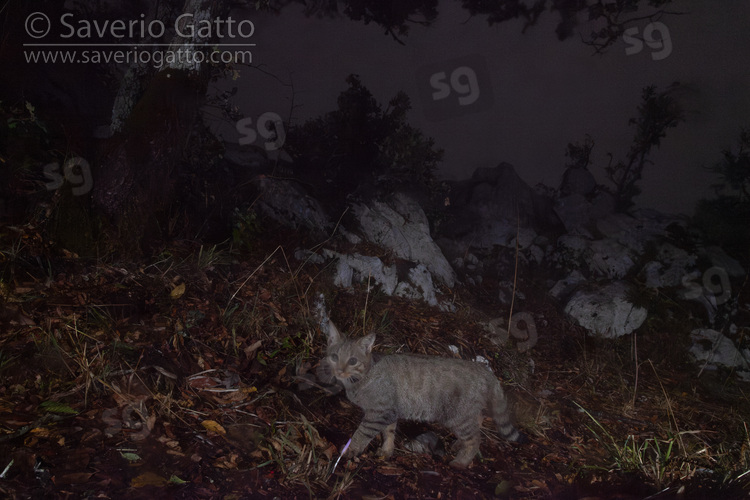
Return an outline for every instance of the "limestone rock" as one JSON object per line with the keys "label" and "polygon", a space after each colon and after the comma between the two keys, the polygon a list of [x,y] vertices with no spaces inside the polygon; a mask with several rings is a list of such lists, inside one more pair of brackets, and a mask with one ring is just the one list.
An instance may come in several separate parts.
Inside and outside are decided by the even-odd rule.
{"label": "limestone rock", "polygon": [[717,331],[710,329],[695,329],[690,333],[690,337],[693,342],[690,353],[702,367],[713,369],[721,366],[731,368],[747,371],[750,367],[748,360],[735,346],[731,340]]}
{"label": "limestone rock", "polygon": [[430,234],[429,223],[423,210],[415,200],[403,193],[396,193],[390,201],[373,201],[368,204],[353,204],[353,211],[360,225],[361,232],[366,240],[392,251],[396,257],[412,262],[422,264],[438,279],[451,288],[455,283],[455,272]]}
{"label": "limestone rock", "polygon": [[587,291],[578,291],[571,298],[563,310],[591,334],[605,338],[616,338],[631,333],[641,325],[646,318],[648,313],[646,309],[635,306],[626,300],[628,286],[622,282],[615,282]]}

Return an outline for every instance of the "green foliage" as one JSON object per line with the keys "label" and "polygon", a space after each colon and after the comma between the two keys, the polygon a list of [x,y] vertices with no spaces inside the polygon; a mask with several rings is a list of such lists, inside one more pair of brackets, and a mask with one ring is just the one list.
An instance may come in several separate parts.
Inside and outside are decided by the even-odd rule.
{"label": "green foliage", "polygon": [[726,150],[722,151],[723,159],[708,169],[719,175],[722,182],[714,186],[719,193],[728,189],[731,190],[731,195],[736,198],[740,204],[745,204],[750,203],[750,151],[750,131],[744,129],[740,132],[738,152],[734,153],[730,150]]}
{"label": "green foliage", "polygon": [[712,200],[700,200],[696,207],[693,223],[700,229],[706,241],[720,246],[727,252],[746,262],[750,259],[750,227],[748,223],[750,219],[750,203],[742,203],[737,197],[721,196]]}
{"label": "green foliage", "polygon": [[[582,1],[540,0],[504,0],[498,1],[476,0],[461,0],[461,6],[472,16],[485,16],[489,26],[518,19],[524,23],[523,30],[535,25],[545,12],[555,12],[560,18],[555,30],[559,40],[564,40],[578,34],[579,19],[601,27],[583,39],[584,43],[593,47],[597,53],[601,53],[621,39],[624,30],[636,21],[661,19],[668,12],[664,9],[673,0],[626,0],[586,2]],[[307,15],[334,17],[342,14],[350,19],[368,24],[375,23],[383,28],[385,34],[390,35],[397,42],[403,44],[402,38],[408,35],[411,24],[430,26],[438,17],[437,0],[330,0],[310,2],[303,0],[261,0],[255,2],[256,8],[278,13],[282,7],[290,3],[303,3]]]}
{"label": "green foliage", "polygon": [[39,407],[47,412],[53,413],[64,414],[78,414],[78,411],[72,408],[67,404],[56,401],[44,401],[40,403]]}
{"label": "green foliage", "polygon": [[306,15],[321,17],[337,17],[342,14],[352,20],[366,24],[374,23],[382,27],[386,35],[390,35],[397,42],[403,45],[401,37],[408,36],[410,24],[429,26],[437,19],[437,0],[402,0],[394,1],[372,0],[327,0],[310,2],[305,0],[262,0],[271,5],[270,10],[278,13],[283,6],[289,3],[298,3],[304,5]]}
{"label": "green foliage", "polygon": [[205,248],[201,245],[196,261],[197,268],[202,271],[214,269],[215,266],[227,264],[229,261],[228,257],[222,249],[215,245]]}
{"label": "green foliage", "polygon": [[18,357],[16,356],[11,356],[6,353],[7,352],[1,351],[0,352],[0,372],[1,372],[6,368],[10,366],[12,366],[12,362]]}
{"label": "green foliage", "polygon": [[260,223],[254,210],[250,208],[243,210],[235,207],[232,217],[232,244],[236,249],[249,251],[253,249],[261,230]]}
{"label": "green foliage", "polygon": [[310,183],[319,187],[335,186],[336,194],[341,196],[352,192],[358,187],[366,185],[389,189],[399,186],[417,186],[430,187],[434,180],[434,173],[442,159],[443,151],[435,148],[433,139],[424,137],[421,131],[410,126],[405,119],[411,107],[408,95],[399,91],[384,110],[355,74],[346,78],[350,87],[338,97],[338,109],[291,129],[287,138],[288,150],[295,160],[295,167]]}
{"label": "green foliage", "polygon": [[644,286],[633,286],[626,291],[626,300],[633,305],[634,308],[642,308],[647,310],[651,313],[653,313],[653,307],[657,304],[658,295],[654,290]]}
{"label": "green foliage", "polygon": [[396,42],[403,43],[399,37],[408,35],[409,27],[407,22],[415,22],[414,19],[422,19],[419,24],[430,25],[437,17],[437,0],[403,0],[386,2],[381,0],[376,1],[368,0],[344,0],[344,14],[351,19],[357,21],[363,21],[365,25],[373,22],[385,28],[386,34],[390,34]]}
{"label": "green foliage", "polygon": [[12,196],[21,183],[35,182],[42,171],[36,166],[45,164],[59,158],[57,152],[50,151],[51,136],[48,130],[48,126],[38,117],[36,107],[26,100],[23,106],[0,101],[0,166],[0,194],[8,200],[19,203],[26,200],[17,199],[13,201]]}
{"label": "green foliage", "polygon": [[606,467],[625,472],[634,472],[642,474],[659,487],[679,476],[684,469],[690,466],[688,457],[680,457],[677,452],[681,449],[682,435],[688,433],[668,434],[666,438],[650,437],[637,439],[635,435],[629,434],[621,446],[618,441],[606,427],[601,423],[587,410],[576,403],[582,412],[586,414],[595,425],[587,427],[597,440],[608,452],[610,462]]}
{"label": "green foliage", "polygon": [[[490,25],[516,19],[524,20],[524,31],[531,26],[535,25],[543,13],[556,11],[560,18],[555,31],[560,41],[576,35],[580,17],[589,23],[604,24],[599,30],[590,32],[589,37],[583,39],[584,43],[593,47],[600,54],[620,39],[625,29],[634,21],[640,19],[656,19],[666,13],[663,8],[673,0],[628,0],[587,2],[581,1],[540,0],[532,2],[524,0],[505,0],[492,2],[484,0],[462,0],[462,6],[469,11],[471,15],[486,15]],[[655,10],[649,13],[639,10],[645,5]]]}
{"label": "green foliage", "polygon": [[717,197],[711,200],[702,200],[698,202],[693,219],[694,225],[699,228],[708,242],[721,246],[724,250],[745,262],[750,261],[750,199],[750,142],[750,133],[744,129],[740,134],[738,149],[736,153],[729,150],[722,151],[723,159],[708,169],[720,177],[721,182],[715,186]]}
{"label": "green foliage", "polygon": [[572,167],[575,168],[587,168],[590,163],[590,157],[594,146],[594,142],[591,136],[587,134],[584,139],[583,143],[569,143],[566,150],[566,156],[570,161],[566,164],[566,168]]}
{"label": "green foliage", "polygon": [[[607,178],[612,182],[614,188],[605,188],[614,195],[617,211],[625,211],[633,205],[633,200],[641,191],[638,185],[646,165],[652,163],[647,159],[653,147],[658,148],[668,129],[677,126],[683,119],[681,110],[676,100],[671,94],[678,88],[679,84],[675,83],[659,93],[654,85],[643,89],[641,102],[637,109],[638,116],[629,120],[629,124],[636,128],[632,143],[625,159],[612,164],[612,154],[610,153],[610,163],[605,169]],[[565,168],[589,168],[594,142],[591,136],[586,135],[583,142],[569,143],[566,150],[567,163]]]}
{"label": "green foliage", "polygon": [[608,178],[614,185],[613,193],[616,201],[616,208],[620,211],[625,211],[633,205],[633,198],[642,192],[637,184],[641,179],[644,168],[649,163],[648,156],[653,147],[659,147],[661,139],[665,137],[667,129],[677,126],[679,122],[683,120],[682,112],[676,100],[671,94],[680,84],[674,83],[663,91],[657,92],[655,86],[650,86],[643,89],[641,103],[638,108],[638,116],[628,122],[636,128],[632,144],[625,160],[606,167],[606,173]]}

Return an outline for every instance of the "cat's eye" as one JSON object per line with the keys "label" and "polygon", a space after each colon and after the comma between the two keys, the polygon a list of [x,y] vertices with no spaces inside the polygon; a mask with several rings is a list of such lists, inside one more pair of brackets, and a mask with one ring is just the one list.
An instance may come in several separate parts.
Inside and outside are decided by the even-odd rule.
{"label": "cat's eye", "polygon": [[356,357],[351,357],[350,359],[349,357],[348,364],[350,365],[354,365],[358,362]]}
{"label": "cat's eye", "polygon": [[330,357],[331,361],[336,362],[338,361],[338,357],[337,354],[332,354]]}

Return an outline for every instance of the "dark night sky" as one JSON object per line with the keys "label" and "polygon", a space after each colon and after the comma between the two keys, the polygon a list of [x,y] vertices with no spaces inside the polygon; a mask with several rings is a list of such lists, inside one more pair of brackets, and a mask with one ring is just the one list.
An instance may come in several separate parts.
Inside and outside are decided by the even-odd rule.
{"label": "dark night sky", "polygon": [[[722,149],[735,146],[741,128],[750,126],[750,36],[747,31],[750,2],[737,0],[719,2],[680,0],[670,8],[686,13],[662,18],[663,27],[653,26],[652,39],[667,38],[672,50],[657,41],[634,54],[636,47],[622,39],[603,56],[596,56],[577,36],[560,43],[554,33],[558,15],[547,12],[538,25],[521,34],[521,23],[512,21],[489,27],[483,17],[471,18],[455,1],[439,3],[439,19],[432,27],[413,26],[404,46],[397,44],[378,27],[341,19],[308,19],[291,7],[277,17],[252,14],[256,28],[253,64],[264,70],[243,69],[239,80],[217,84],[221,89],[237,85],[240,90],[234,101],[248,118],[270,111],[296,123],[334,109],[337,95],[346,88],[345,76],[355,72],[383,105],[401,89],[412,97],[410,123],[434,138],[446,152],[441,174],[445,178],[466,178],[478,167],[509,161],[531,186],[540,181],[557,188],[562,175],[567,143],[591,134],[596,144],[591,169],[602,184],[609,151],[623,159],[634,133],[627,120],[635,115],[642,88],[653,83],[661,88],[677,80],[684,86],[678,95],[688,120],[670,131],[645,171],[642,195],[636,199],[637,205],[674,213],[691,213],[696,199],[713,195],[709,185],[717,179],[701,168],[719,161]],[[459,106],[460,90],[435,104],[429,77],[442,71],[448,76],[462,66],[477,74],[478,99],[473,106]],[[232,124],[224,123],[220,131],[227,140],[238,140]],[[648,20],[634,24],[640,37],[648,27]],[[290,110],[293,90],[284,83],[294,83],[294,112]],[[587,34],[594,26],[581,24],[579,31]]]}

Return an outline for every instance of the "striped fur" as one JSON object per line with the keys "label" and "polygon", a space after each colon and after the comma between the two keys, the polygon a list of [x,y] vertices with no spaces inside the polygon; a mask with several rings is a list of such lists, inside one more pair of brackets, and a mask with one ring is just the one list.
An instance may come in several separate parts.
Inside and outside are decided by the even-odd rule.
{"label": "striped fur", "polygon": [[513,427],[507,400],[498,381],[487,367],[478,363],[457,359],[403,354],[385,355],[373,363],[372,348],[375,339],[374,334],[352,341],[341,335],[333,324],[329,323],[327,352],[318,369],[318,376],[325,383],[340,382],[346,390],[348,399],[363,409],[364,417],[353,437],[347,455],[354,456],[360,454],[378,433],[382,433],[383,443],[379,453],[387,457],[393,452],[395,431],[398,419],[438,423],[450,429],[458,439],[453,449],[458,453],[450,465],[459,468],[467,467],[479,451],[482,411],[486,409],[492,417],[500,434],[509,441],[521,441],[522,435]]}

